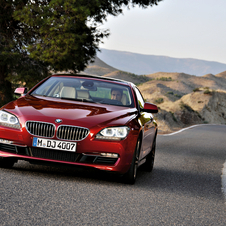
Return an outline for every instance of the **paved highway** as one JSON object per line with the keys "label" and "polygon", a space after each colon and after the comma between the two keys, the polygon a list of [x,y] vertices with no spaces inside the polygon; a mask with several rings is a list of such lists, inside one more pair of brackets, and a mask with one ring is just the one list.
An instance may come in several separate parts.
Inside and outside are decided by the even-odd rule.
{"label": "paved highway", "polygon": [[97,171],[77,168],[62,168],[33,165],[20,160],[12,169],[0,169],[0,225],[95,225],[222,225],[226,225],[226,207],[224,194],[222,190],[222,174],[223,166],[226,160],[226,126],[204,125],[191,128],[176,134],[167,136],[159,135],[157,141],[156,159],[153,173],[139,171],[137,180],[135,185],[123,184],[116,176]]}

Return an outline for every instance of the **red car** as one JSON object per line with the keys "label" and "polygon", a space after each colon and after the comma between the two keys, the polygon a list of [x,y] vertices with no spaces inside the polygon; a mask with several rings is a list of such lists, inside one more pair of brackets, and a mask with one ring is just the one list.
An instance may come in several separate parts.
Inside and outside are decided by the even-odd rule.
{"label": "red car", "polygon": [[56,74],[44,79],[28,92],[26,88],[17,88],[14,93],[22,96],[18,99],[7,104],[0,109],[0,167],[12,167],[19,160],[24,160],[34,163],[52,162],[91,167],[101,170],[115,172],[121,174],[127,183],[133,184],[136,178],[137,168],[142,165],[142,168],[148,171],[152,171],[154,162],[157,131],[157,125],[151,113],[158,113],[156,105],[146,103],[137,87],[132,83],[119,80],[96,76],[85,75],[81,74],[69,75],[65,74],[61,75]]}

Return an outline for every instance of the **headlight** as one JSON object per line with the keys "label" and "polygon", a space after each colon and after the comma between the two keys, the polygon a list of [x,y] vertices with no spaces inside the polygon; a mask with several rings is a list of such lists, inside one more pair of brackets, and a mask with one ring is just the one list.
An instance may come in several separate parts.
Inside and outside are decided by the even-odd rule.
{"label": "headlight", "polygon": [[16,128],[16,129],[20,129],[20,124],[18,118],[16,116],[5,111],[1,111],[0,109],[0,125],[7,127]]}
{"label": "headlight", "polygon": [[130,128],[126,126],[123,126],[119,127],[109,127],[104,129],[99,132],[96,136],[97,139],[114,140],[121,140],[126,138],[128,134],[130,129],[128,129]]}

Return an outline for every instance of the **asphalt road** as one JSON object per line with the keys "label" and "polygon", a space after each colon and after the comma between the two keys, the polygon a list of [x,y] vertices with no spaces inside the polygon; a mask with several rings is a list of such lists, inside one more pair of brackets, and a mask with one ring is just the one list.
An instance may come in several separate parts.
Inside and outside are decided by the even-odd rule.
{"label": "asphalt road", "polygon": [[159,135],[157,141],[156,159],[153,173],[139,171],[137,180],[135,185],[124,184],[118,178],[113,175],[91,170],[52,167],[46,166],[31,165],[23,161],[19,161],[12,169],[0,169],[0,225],[90,225],[226,225],[226,206],[222,186],[221,177],[223,165],[226,160],[226,126],[203,125],[195,127],[174,135],[168,136]]}

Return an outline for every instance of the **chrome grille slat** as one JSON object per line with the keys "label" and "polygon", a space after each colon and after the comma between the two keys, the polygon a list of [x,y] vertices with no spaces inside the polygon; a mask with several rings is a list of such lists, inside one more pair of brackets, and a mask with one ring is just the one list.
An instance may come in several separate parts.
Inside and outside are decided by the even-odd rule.
{"label": "chrome grille slat", "polygon": [[[66,125],[60,125],[57,130],[57,137],[58,139],[69,140],[79,141],[84,139],[88,136],[89,132],[90,131],[86,128],[79,127]],[[33,135],[38,136],[50,138],[53,138],[55,133],[55,125],[50,123],[34,121],[27,121],[26,124],[26,128],[29,133]]]}
{"label": "chrome grille slat", "polygon": [[38,135],[38,126],[39,125],[35,124],[35,131],[34,129],[36,135],[37,133]]}
{"label": "chrome grille slat", "polygon": [[71,137],[72,141],[74,139],[75,135],[75,130],[73,130]]}
{"label": "chrome grille slat", "polygon": [[69,134],[69,138],[71,141],[72,137],[72,133],[73,131],[71,127],[70,129],[70,133],[68,129]]}
{"label": "chrome grille slat", "polygon": [[80,138],[81,130],[79,130],[78,139]]}
{"label": "chrome grille slat", "polygon": [[43,134],[46,138],[47,136],[47,127],[49,126],[45,125],[45,127],[44,134]]}
{"label": "chrome grille slat", "polygon": [[90,131],[86,128],[72,126],[62,125],[58,127],[57,134],[57,138],[67,140],[72,140],[79,141],[84,139],[88,136],[89,132]]}
{"label": "chrome grille slat", "polygon": [[49,135],[49,130],[50,132],[49,125],[47,125],[47,130],[46,131],[48,137]]}
{"label": "chrome grille slat", "polygon": [[49,125],[48,128],[48,135],[51,134],[51,129]]}
{"label": "chrome grille slat", "polygon": [[26,128],[29,133],[33,135],[39,136],[52,138],[54,135],[55,130],[55,126],[53,124],[42,122],[31,121],[27,121],[26,124]]}
{"label": "chrome grille slat", "polygon": [[74,140],[76,136],[77,137],[78,132],[77,128],[75,131],[75,134],[73,138]]}
{"label": "chrome grille slat", "polygon": [[82,138],[85,134],[85,131],[82,131]]}

